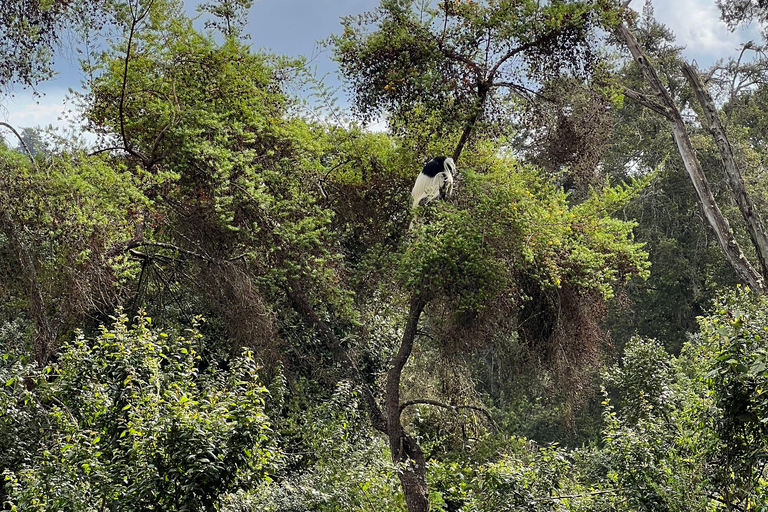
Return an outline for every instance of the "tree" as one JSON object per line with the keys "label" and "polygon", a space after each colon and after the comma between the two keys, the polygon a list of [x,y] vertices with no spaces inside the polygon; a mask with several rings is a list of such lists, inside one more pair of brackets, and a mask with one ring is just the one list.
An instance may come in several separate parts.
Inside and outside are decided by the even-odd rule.
{"label": "tree", "polygon": [[741,24],[748,23],[755,19],[764,24],[768,18],[768,11],[764,2],[757,0],[717,0],[716,3],[721,12],[721,17],[732,29]]}
{"label": "tree", "polygon": [[[698,198],[678,152],[666,119],[634,101],[624,100],[615,105],[610,111],[612,130],[600,166],[612,182],[620,182],[639,175],[654,174],[651,183],[622,210],[623,218],[636,219],[635,239],[646,244],[652,271],[647,281],[630,283],[623,301],[611,310],[609,326],[614,344],[620,354],[622,345],[635,335],[661,340],[672,354],[678,354],[688,335],[698,330],[697,316],[704,315],[721,288],[735,286],[739,280],[702,214]],[[641,16],[633,23],[633,31],[641,46],[654,55],[656,67],[676,105],[686,112],[695,100],[681,71],[681,48],[675,44],[674,34],[654,19],[650,5],[646,5]],[[700,124],[688,123],[687,128],[716,200],[735,229],[735,235],[742,244],[748,235],[733,218],[739,215],[722,178],[719,153],[711,137]],[[616,81],[626,88],[642,90],[645,80],[640,69],[630,60],[616,69]],[[760,188],[753,185],[750,193],[755,194]]]}
{"label": "tree", "polygon": [[[645,254],[631,239],[631,225],[607,216],[643,185],[609,188],[571,209],[564,195],[532,169],[500,155],[499,145],[482,143],[467,157],[464,199],[423,211],[424,219],[412,233],[406,198],[410,180],[405,171],[391,170],[412,167],[419,157],[389,139],[321,126],[290,115],[290,100],[280,89],[293,68],[254,54],[234,38],[220,44],[194,31],[175,4],[157,0],[136,6],[123,20],[125,38],[98,59],[99,72],[86,98],[88,122],[110,142],[99,151],[123,157],[152,202],[141,211],[147,221],[124,249],[140,261],[144,271],[184,268],[167,288],[185,286],[209,300],[228,329],[253,318],[255,340],[233,336],[235,344],[252,343],[264,357],[275,353],[301,371],[304,358],[316,363],[305,371],[322,371],[332,382],[347,378],[358,386],[372,426],[385,436],[409,509],[426,510],[429,506],[426,457],[415,434],[408,427],[411,411],[420,406],[451,408],[439,399],[405,395],[402,382],[421,327],[429,329],[447,355],[491,338],[510,339],[518,330],[532,352],[543,351],[572,379],[578,374],[576,361],[595,361],[601,339],[595,318],[600,306],[629,276],[646,273]],[[382,316],[396,328],[378,331]]]}
{"label": "tree", "polygon": [[19,83],[25,87],[32,87],[54,75],[52,67],[53,55],[59,44],[62,31],[70,27],[86,30],[99,27],[103,22],[101,17],[108,2],[101,1],[86,1],[54,0],[46,2],[35,0],[7,0],[0,16],[0,91],[7,92],[14,84]]}
{"label": "tree", "polygon": [[120,303],[126,279],[131,273],[130,265],[122,254],[124,243],[132,237],[131,228],[135,221],[132,209],[145,200],[121,165],[101,157],[79,159],[79,155],[53,155],[45,160],[30,160],[16,152],[0,146],[0,200],[0,232],[4,236],[0,243],[10,256],[5,264],[11,267],[3,276],[3,287],[17,291],[22,300],[21,307],[35,327],[34,358],[41,366],[56,352],[60,334],[88,314],[106,314]]}
{"label": "tree", "polygon": [[452,156],[457,162],[469,138],[484,118],[500,120],[506,115],[503,98],[528,98],[535,93],[535,87],[555,77],[570,73],[579,77],[588,75],[597,61],[590,39],[591,32],[612,16],[610,3],[560,1],[541,4],[533,1],[441,2],[435,10],[424,3],[384,0],[376,11],[343,21],[344,33],[333,38],[334,51],[344,76],[351,84],[354,103],[359,113],[367,119],[385,112],[395,133],[415,133],[416,120],[428,121],[437,138],[459,137],[456,143],[443,145],[453,147]]}
{"label": "tree", "polygon": [[205,24],[206,28],[214,28],[227,38],[237,38],[242,35],[242,31],[247,21],[246,16],[253,3],[253,0],[220,0],[212,2],[200,4],[196,7],[198,12],[208,13],[218,20],[206,20]]}
{"label": "tree", "polygon": [[768,330],[768,319],[765,314],[766,301],[764,296],[752,297],[744,290],[737,289],[723,295],[715,304],[712,315],[702,320],[702,335],[714,355],[705,380],[712,390],[717,413],[712,426],[716,441],[711,454],[716,462],[713,478],[720,486],[722,499],[736,507],[749,508],[755,502],[763,503],[768,492],[765,483],[765,461],[768,411],[768,401],[762,391],[768,382],[766,334]]}
{"label": "tree", "polygon": [[50,60],[57,40],[56,32],[68,2],[62,1],[52,2],[42,7],[39,2],[23,0],[7,2],[0,18],[0,62],[0,89],[5,90],[17,80],[24,85],[31,86],[51,76]]}
{"label": "tree", "polygon": [[625,90],[626,95],[665,117],[671,122],[677,147],[696,191],[705,216],[715,232],[722,249],[742,281],[759,293],[765,292],[765,278],[768,272],[768,235],[749,195],[744,186],[743,180],[734,159],[733,151],[726,135],[720,124],[713,101],[701,84],[695,70],[686,64],[682,68],[695,94],[719,149],[723,162],[723,167],[729,179],[730,186],[748,230],[759,264],[759,272],[755,270],[746,258],[731,231],[730,226],[717,204],[712,193],[707,179],[696,156],[680,112],[652,65],[627,27],[622,23],[617,26],[617,34],[628,48],[642,71],[656,98],[651,98],[632,90]]}
{"label": "tree", "polygon": [[[479,121],[492,112],[503,115],[499,106],[500,90],[506,90],[523,97],[534,93],[522,77],[536,84],[569,72],[580,77],[588,74],[595,62],[587,36],[589,30],[611,16],[610,6],[601,4],[556,2],[539,8],[536,4],[523,2],[492,2],[487,4],[445,2],[435,10],[407,2],[382,2],[380,9],[357,19],[345,19],[343,34],[334,39],[336,55],[345,76],[351,83],[356,107],[367,118],[385,111],[396,133],[435,133],[425,141],[418,135],[413,137],[420,152],[430,145],[440,151],[452,148],[453,159],[458,159]],[[412,250],[428,260],[415,260],[423,281],[412,283],[408,321],[397,355],[390,366],[387,381],[386,422],[393,460],[404,463],[413,458],[414,474],[408,476],[408,465],[401,477],[410,509],[419,510],[427,506],[417,490],[425,486],[423,455],[404,432],[400,433],[400,381],[403,367],[410,356],[417,324],[434,290],[455,278],[457,283],[493,283],[501,288],[514,282],[521,292],[533,294],[533,318],[545,319],[538,326],[547,334],[568,323],[560,319],[550,323],[547,293],[534,284],[527,290],[518,279],[491,277],[495,265],[488,261],[470,232],[460,226],[479,222],[468,208],[467,217],[457,216],[448,230],[449,235],[432,239],[425,245],[415,242]],[[481,304],[501,291],[486,289],[473,298],[471,292],[460,288],[449,293],[473,304],[443,304],[445,312],[466,307],[469,318],[474,318],[473,306]],[[455,268],[459,272],[451,277],[432,274],[429,269]],[[456,251],[433,258],[434,246]],[[435,221],[431,220],[424,233],[430,233]],[[449,142],[453,136],[458,140],[454,146]],[[532,322],[530,329],[535,332],[537,324]],[[554,303],[565,300],[561,295]]]}
{"label": "tree", "polygon": [[742,287],[721,294],[708,315],[700,318],[701,332],[688,341],[677,358],[666,355],[659,341],[635,338],[628,345],[622,366],[611,369],[607,380],[612,398],[606,405],[605,456],[608,477],[630,503],[638,508],[677,510],[747,510],[764,505],[768,490],[765,480],[765,419],[768,414],[763,390],[768,374],[765,361],[765,295],[756,296]]}

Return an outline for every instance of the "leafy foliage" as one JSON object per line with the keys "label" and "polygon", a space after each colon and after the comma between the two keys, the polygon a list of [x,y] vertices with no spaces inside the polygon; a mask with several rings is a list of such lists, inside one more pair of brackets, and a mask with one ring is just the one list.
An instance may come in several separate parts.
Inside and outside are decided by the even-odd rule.
{"label": "leafy foliage", "polygon": [[719,440],[718,457],[721,469],[717,473],[731,499],[751,501],[756,498],[748,497],[753,491],[762,497],[766,493],[764,471],[768,444],[766,444],[768,423],[768,396],[766,392],[768,381],[768,342],[768,321],[765,298],[752,298],[744,290],[738,290],[721,298],[715,306],[715,314],[702,322],[702,334],[716,351],[717,356],[707,377],[707,381],[714,391],[714,402],[720,411],[714,427]]}
{"label": "leafy foliage", "polygon": [[34,323],[38,334],[34,349],[38,361],[43,362],[56,350],[56,339],[62,330],[70,329],[86,315],[101,314],[105,316],[124,300],[126,281],[134,276],[133,269],[122,250],[123,244],[132,237],[133,228],[138,221],[138,211],[147,201],[123,165],[102,157],[86,157],[80,154],[51,154],[31,165],[22,154],[0,146],[0,231],[4,236],[0,241],[0,247],[8,256],[1,277],[4,290],[24,299],[16,302],[10,312],[11,318],[23,310]]}
{"label": "leafy foliage", "polygon": [[[418,503],[436,510],[758,510],[765,502],[766,353],[764,301],[740,292],[724,297],[697,336],[682,344],[714,290],[729,280],[697,217],[696,202],[679,178],[661,125],[621,99],[597,50],[595,29],[612,27],[621,12],[613,2],[509,1],[421,3],[386,0],[372,13],[346,20],[332,43],[363,119],[387,114],[392,133],[373,133],[339,122],[338,109],[308,120],[290,91],[303,86],[303,62],[250,51],[240,31],[250,0],[205,2],[206,22],[225,37],[199,33],[175,0],[109,2],[108,17],[118,36],[86,66],[92,80],[81,100],[89,127],[100,134],[99,149],[87,156],[67,144],[36,144],[38,132],[23,131],[35,150],[34,158],[0,147],[0,463],[5,479],[1,501],[20,510],[400,510]],[[425,158],[453,151],[462,154],[454,197],[411,210],[408,191]],[[595,374],[607,362],[606,303],[629,298],[636,309],[622,319],[620,340],[656,329],[658,340],[632,337],[620,364],[607,371],[601,428],[597,401],[583,414],[576,409],[596,395]],[[740,145],[754,164],[762,154],[762,89],[727,107]],[[647,41],[673,64],[677,51],[647,13],[640,23]],[[672,72],[665,77],[678,101],[688,101],[684,83]],[[565,435],[581,415],[592,415],[587,436]],[[521,433],[575,445],[588,438],[595,442],[575,449],[520,438]],[[29,354],[43,331],[53,336],[35,365]],[[126,310],[109,329],[93,327],[120,305]],[[705,137],[694,137],[704,163],[716,158]],[[619,73],[630,83],[638,71],[629,66]],[[529,98],[552,100],[539,111]],[[683,348],[674,358],[663,347]]]}
{"label": "leafy foliage", "polygon": [[246,352],[228,371],[200,370],[197,352],[201,341],[194,331],[189,339],[152,330],[150,318],[141,318],[135,327],[129,327],[124,315],[91,340],[82,334],[65,346],[59,362],[38,370],[18,363],[3,367],[3,387],[0,396],[0,424],[6,449],[3,453],[7,503],[22,510],[91,510],[103,507],[131,510],[150,510],[159,506],[167,510],[209,510],[222,492],[250,481],[263,479],[280,459],[270,446],[269,422],[263,412],[265,388],[259,384],[252,354]]}
{"label": "leafy foliage", "polygon": [[471,130],[481,117],[498,124],[508,115],[505,94],[512,97],[526,97],[537,84],[546,83],[554,77],[569,73],[581,77],[589,73],[597,60],[592,47],[591,32],[615,17],[611,2],[560,1],[543,4],[532,1],[450,1],[438,3],[435,8],[427,3],[385,0],[375,11],[343,20],[343,34],[333,38],[334,50],[343,75],[351,85],[356,109],[366,120],[385,113],[393,131],[422,141],[430,135],[420,127],[427,125],[437,138],[451,137],[464,130],[453,158],[457,158]]}
{"label": "leafy foliage", "polygon": [[436,298],[429,315],[433,329],[440,335],[441,350],[448,355],[489,347],[514,344],[510,333],[516,332],[521,343],[509,363],[520,372],[525,367],[545,365],[555,369],[556,378],[568,382],[572,389],[586,388],[588,372],[584,369],[598,364],[601,341],[601,302],[609,298],[630,276],[647,274],[647,265],[642,247],[632,241],[632,224],[619,221],[605,214],[624,202],[644,186],[642,182],[626,187],[607,188],[577,206],[569,206],[566,195],[551,185],[533,168],[510,163],[500,162],[482,174],[464,171],[460,198],[456,203],[431,207],[417,223],[416,237],[401,259],[400,271],[404,286]]}
{"label": "leafy foliage", "polygon": [[402,495],[398,492],[399,482],[381,438],[372,432],[361,402],[359,390],[347,382],[341,382],[327,399],[312,404],[302,403],[305,397],[297,393],[290,393],[283,404],[282,421],[275,426],[276,432],[284,441],[286,448],[284,470],[276,474],[274,480],[257,487],[230,495],[224,501],[224,511],[254,511],[309,510],[328,511],[373,508],[377,510],[400,510],[403,506]]}

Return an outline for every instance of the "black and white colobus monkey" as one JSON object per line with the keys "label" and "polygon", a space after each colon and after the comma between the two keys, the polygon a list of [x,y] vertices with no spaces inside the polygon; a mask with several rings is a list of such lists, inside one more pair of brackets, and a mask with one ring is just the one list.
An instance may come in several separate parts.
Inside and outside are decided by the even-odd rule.
{"label": "black and white colobus monkey", "polygon": [[438,197],[442,200],[451,195],[454,180],[453,175],[456,171],[456,167],[454,161],[451,157],[442,156],[438,156],[428,162],[418,176],[411,193],[413,200],[413,207],[419,206],[426,197],[426,203]]}

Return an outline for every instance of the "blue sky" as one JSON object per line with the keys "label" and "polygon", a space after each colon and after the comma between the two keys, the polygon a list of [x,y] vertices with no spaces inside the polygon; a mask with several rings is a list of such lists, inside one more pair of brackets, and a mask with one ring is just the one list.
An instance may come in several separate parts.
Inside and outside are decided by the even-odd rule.
{"label": "blue sky", "polygon": [[[294,56],[302,55],[310,58],[321,76],[336,71],[327,49],[316,43],[341,29],[339,21],[342,16],[362,13],[378,5],[378,0],[257,0],[253,5],[246,30],[250,35],[254,48],[266,48],[276,53]],[[675,31],[679,44],[686,46],[685,54],[689,60],[696,60],[701,68],[709,66],[718,59],[736,55],[740,42],[758,38],[757,30],[753,28],[729,32],[718,18],[718,12],[713,0],[654,0],[655,17]],[[61,75],[37,88],[45,95],[40,98],[33,98],[31,91],[17,90],[14,98],[0,98],[0,119],[18,128],[31,126],[62,125],[62,121],[58,119],[67,108],[64,99],[69,88],[79,88],[81,79],[77,62],[72,55],[61,54],[56,59]],[[645,0],[633,0],[631,7],[640,11]],[[196,2],[186,0],[191,9]]]}

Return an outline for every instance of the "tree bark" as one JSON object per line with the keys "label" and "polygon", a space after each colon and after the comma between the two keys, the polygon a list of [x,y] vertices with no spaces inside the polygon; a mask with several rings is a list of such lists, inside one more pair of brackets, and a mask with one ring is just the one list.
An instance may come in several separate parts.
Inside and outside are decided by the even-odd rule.
{"label": "tree bark", "polygon": [[752,266],[744,255],[731,230],[728,222],[717,205],[699,161],[696,156],[681,115],[668,92],[662,83],[647,57],[642,51],[637,41],[627,27],[622,22],[617,29],[618,37],[624,41],[638,64],[657,98],[657,103],[663,107],[667,118],[671,122],[675,141],[687,172],[694,186],[704,214],[714,231],[722,249],[741,281],[760,294],[765,292],[765,283],[762,277]]}
{"label": "tree bark", "polygon": [[364,378],[342,346],[340,341],[329,326],[318,316],[296,282],[286,287],[286,292],[293,305],[294,310],[309,324],[316,328],[327,347],[333,354],[335,359],[343,364],[349,373],[349,377],[362,388],[373,427],[387,435],[389,442],[393,463],[397,465],[398,475],[409,512],[427,512],[429,508],[429,497],[426,478],[427,472],[425,456],[416,439],[407,433],[401,423],[400,382],[403,369],[411,354],[416,334],[417,325],[426,304],[425,300],[417,296],[411,300],[408,317],[399,349],[390,366],[387,376],[385,393],[386,409],[385,414],[381,411],[372,392],[366,384]]}
{"label": "tree bark", "polygon": [[403,369],[412,352],[418,323],[426,303],[421,297],[417,296],[411,299],[408,318],[398,352],[394,358],[387,373],[386,390],[386,408],[387,430],[392,460],[398,467],[398,473],[409,512],[425,512],[429,510],[429,498],[426,477],[426,460],[423,452],[415,439],[406,433],[401,423],[400,383]]}
{"label": "tree bark", "polygon": [[711,133],[720,151],[724,169],[728,177],[732,192],[747,226],[750,237],[758,259],[760,272],[764,280],[768,279],[768,236],[758,211],[747,191],[740,171],[735,160],[732,147],[723,127],[713,100],[702,84],[697,72],[690,64],[686,63],[683,66],[683,71],[701,106]]}

